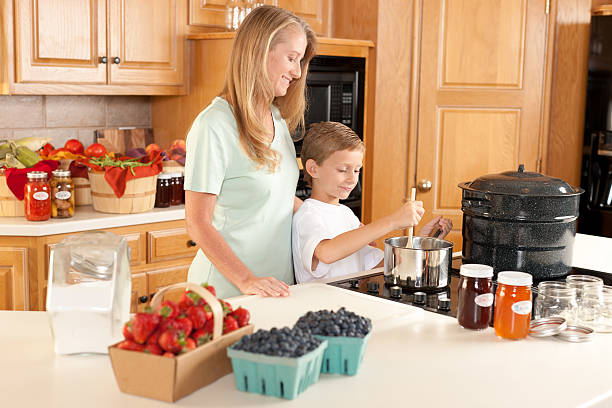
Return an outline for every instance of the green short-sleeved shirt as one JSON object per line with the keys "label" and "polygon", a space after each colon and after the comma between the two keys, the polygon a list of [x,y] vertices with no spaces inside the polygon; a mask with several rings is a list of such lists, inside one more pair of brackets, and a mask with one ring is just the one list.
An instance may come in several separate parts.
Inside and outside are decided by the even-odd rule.
{"label": "green short-sleeved shirt", "polygon": [[[280,153],[281,157],[280,165],[273,174],[265,168],[257,168],[255,164],[246,154],[240,144],[237,125],[230,106],[223,98],[218,97],[196,117],[187,137],[187,154],[185,168],[185,189],[218,195],[213,215],[213,224],[240,260],[258,277],[272,276],[289,284],[294,283],[291,246],[291,230],[295,191],[299,173],[294,146],[285,121],[276,107],[272,106],[275,133],[271,148]],[[188,273],[188,281],[198,283],[207,282],[215,287],[218,297],[225,298],[241,294],[239,290],[219,272],[200,249],[195,256]]]}

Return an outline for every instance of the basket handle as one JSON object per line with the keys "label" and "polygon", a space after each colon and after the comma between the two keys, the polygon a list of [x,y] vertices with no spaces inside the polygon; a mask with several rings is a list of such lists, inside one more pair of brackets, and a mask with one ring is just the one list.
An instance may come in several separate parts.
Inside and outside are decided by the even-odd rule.
{"label": "basket handle", "polygon": [[203,287],[192,282],[182,282],[166,286],[157,291],[151,300],[151,307],[155,310],[160,306],[164,294],[170,290],[183,288],[191,290],[200,296],[210,305],[213,315],[214,320],[213,327],[213,340],[215,340],[222,335],[223,313],[222,307],[218,299]]}

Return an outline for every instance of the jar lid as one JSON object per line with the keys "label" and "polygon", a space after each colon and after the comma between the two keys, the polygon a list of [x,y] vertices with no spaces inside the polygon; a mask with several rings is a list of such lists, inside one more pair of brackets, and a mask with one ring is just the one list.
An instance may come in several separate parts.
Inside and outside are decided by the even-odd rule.
{"label": "jar lid", "polygon": [[173,178],[178,177],[178,178],[183,177],[183,173],[181,172],[172,172],[174,173],[170,173]]}
{"label": "jar lid", "polygon": [[33,171],[27,173],[27,177],[31,179],[46,179],[48,176],[47,172],[41,171]]}
{"label": "jar lid", "polygon": [[585,326],[573,325],[567,325],[566,329],[554,336],[560,339],[571,342],[582,342],[591,341],[594,330]]}
{"label": "jar lid", "polygon": [[459,184],[459,187],[463,189],[501,194],[531,196],[567,196],[578,195],[585,191],[580,188],[574,188],[567,183],[560,179],[538,173],[524,171],[524,165],[520,164],[517,171],[508,171],[496,174],[491,174],[480,177],[472,181]]}
{"label": "jar lid", "polygon": [[70,170],[58,169],[54,170],[53,169],[52,174],[53,176],[62,178],[65,177],[70,177],[71,175],[71,174]]}
{"label": "jar lid", "polygon": [[460,268],[460,275],[468,277],[479,278],[489,278],[493,276],[493,269],[491,266],[480,264],[462,264]]}
{"label": "jar lid", "polygon": [[159,179],[170,179],[172,177],[171,173],[159,173],[158,178]]}
{"label": "jar lid", "polygon": [[529,333],[532,337],[546,337],[558,334],[567,328],[567,323],[565,319],[561,317],[546,317],[533,320],[530,324],[530,328]]}
{"label": "jar lid", "polygon": [[523,272],[511,271],[504,271],[499,273],[497,279],[498,283],[515,286],[532,286],[532,275]]}

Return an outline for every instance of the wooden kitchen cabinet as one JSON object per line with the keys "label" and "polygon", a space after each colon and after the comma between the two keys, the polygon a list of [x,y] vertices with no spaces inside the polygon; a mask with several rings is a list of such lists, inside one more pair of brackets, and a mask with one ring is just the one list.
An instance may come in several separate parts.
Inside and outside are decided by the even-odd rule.
{"label": "wooden kitchen cabinet", "polygon": [[3,3],[0,7],[5,29],[2,38],[2,52],[7,58],[0,58],[0,67],[2,74],[3,93],[33,94],[183,94],[186,80],[184,70],[185,45],[184,34],[186,14],[186,4],[180,0],[56,0],[52,2],[37,0],[18,0]]}
{"label": "wooden kitchen cabinet", "polygon": [[[226,17],[227,13],[226,4],[226,0],[189,0],[189,29],[190,34],[194,34],[203,32],[226,31]],[[327,36],[329,32],[328,24],[329,20],[329,5],[330,0],[264,0],[260,3],[280,7],[291,11],[308,22],[313,29],[318,35]],[[241,2],[237,1],[235,3],[239,4]]]}
{"label": "wooden kitchen cabinet", "polygon": [[28,286],[28,248],[22,247],[4,247],[0,245],[0,310],[28,310],[28,296],[27,292]]}
{"label": "wooden kitchen cabinet", "polygon": [[[197,248],[189,243],[190,239],[186,232],[184,220],[177,220],[105,229],[126,238],[131,253],[130,270],[132,277],[132,304],[138,306],[139,311],[145,307],[142,301],[148,301],[153,293],[163,286],[186,281],[188,270]],[[0,236],[0,310],[45,310],[50,254],[52,249],[61,241],[71,235],[81,232],[32,237],[10,236]],[[169,294],[169,299],[177,299],[178,294]],[[164,245],[163,250],[158,247]],[[151,254],[151,250],[157,251]]]}

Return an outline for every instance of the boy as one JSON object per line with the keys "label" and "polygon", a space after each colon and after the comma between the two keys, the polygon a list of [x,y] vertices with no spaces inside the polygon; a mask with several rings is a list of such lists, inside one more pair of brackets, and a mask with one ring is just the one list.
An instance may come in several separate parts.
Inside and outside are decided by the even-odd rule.
{"label": "boy", "polygon": [[[362,163],[365,148],[358,136],[348,127],[336,122],[322,122],[311,125],[303,141],[301,156],[304,172],[304,181],[312,187],[311,198],[305,200],[293,217],[292,246],[295,276],[298,283],[303,283],[315,279],[338,276],[370,269],[377,266],[383,258],[383,252],[379,249],[369,246],[369,243],[391,231],[417,225],[424,213],[422,201],[409,201],[394,213],[364,226],[348,207],[339,204],[339,200],[347,198],[357,183]],[[431,231],[437,223],[442,230],[442,234],[446,235],[452,226],[449,220],[442,220],[439,216],[426,225],[423,230]]]}

